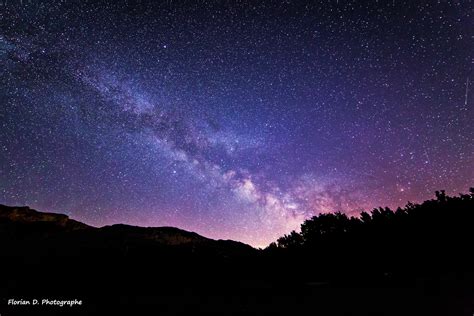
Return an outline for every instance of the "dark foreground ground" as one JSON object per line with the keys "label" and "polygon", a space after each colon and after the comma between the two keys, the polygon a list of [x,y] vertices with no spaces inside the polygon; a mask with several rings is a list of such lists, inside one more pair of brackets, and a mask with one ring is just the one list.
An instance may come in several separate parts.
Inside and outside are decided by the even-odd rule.
{"label": "dark foreground ground", "polygon": [[[304,282],[293,280],[280,280],[278,275],[273,277],[250,275],[240,275],[234,271],[224,271],[217,268],[213,271],[199,267],[182,265],[177,268],[155,268],[145,263],[146,268],[131,264],[91,262],[83,266],[71,265],[67,267],[27,265],[7,268],[2,283],[1,315],[100,315],[111,314],[148,315],[192,315],[197,313],[205,315],[302,315],[306,314],[325,315],[474,315],[474,284],[472,275],[445,275],[434,278],[409,278],[402,281],[398,280],[322,282],[315,280]],[[83,306],[8,306],[8,298],[63,300],[81,299]]]}
{"label": "dark foreground ground", "polygon": [[[47,269],[39,271],[33,266],[24,271],[25,275],[7,276],[7,282],[3,281],[1,315],[111,315],[115,314],[148,315],[306,315],[472,315],[474,310],[474,288],[473,277],[447,275],[436,279],[413,279],[402,282],[342,282],[338,283],[278,281],[278,276],[271,280],[254,277],[233,277],[231,271],[207,275],[211,271],[194,271],[191,267],[188,272],[199,273],[200,277],[190,276],[186,273],[179,275],[179,271],[162,271],[142,270],[141,272],[111,268],[98,265],[91,273],[88,266],[81,271],[61,269]],[[9,298],[67,300],[75,299],[82,300],[82,306],[8,306],[5,300]],[[173,273],[174,279],[159,276],[163,273]]]}

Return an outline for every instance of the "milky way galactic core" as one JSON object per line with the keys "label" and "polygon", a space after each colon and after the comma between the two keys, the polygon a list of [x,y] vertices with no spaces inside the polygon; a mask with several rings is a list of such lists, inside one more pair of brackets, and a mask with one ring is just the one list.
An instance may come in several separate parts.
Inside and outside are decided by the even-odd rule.
{"label": "milky way galactic core", "polygon": [[450,195],[465,191],[474,184],[474,132],[471,85],[474,19],[472,1],[97,1],[22,1],[0,1],[0,204],[27,205],[40,210],[65,213],[75,219],[97,226],[119,223],[146,226],[174,226],[215,238],[237,240],[262,247],[300,226],[303,220],[321,212],[341,211],[351,215],[380,206],[397,207],[431,198],[435,190],[445,189]]}

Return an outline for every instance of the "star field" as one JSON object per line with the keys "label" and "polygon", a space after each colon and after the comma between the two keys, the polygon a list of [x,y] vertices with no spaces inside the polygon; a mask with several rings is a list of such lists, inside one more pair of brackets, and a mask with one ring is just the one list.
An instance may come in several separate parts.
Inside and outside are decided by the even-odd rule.
{"label": "star field", "polygon": [[92,225],[123,223],[146,226],[177,226],[212,238],[233,239],[262,247],[299,226],[304,219],[321,212],[342,211],[351,214],[379,206],[395,207],[432,198],[434,190],[445,189],[448,194],[464,192],[474,184],[474,121],[472,102],[474,18],[472,1],[282,1],[249,2],[245,1],[2,1],[0,7],[0,203],[11,205],[25,204],[43,211],[61,212]]}

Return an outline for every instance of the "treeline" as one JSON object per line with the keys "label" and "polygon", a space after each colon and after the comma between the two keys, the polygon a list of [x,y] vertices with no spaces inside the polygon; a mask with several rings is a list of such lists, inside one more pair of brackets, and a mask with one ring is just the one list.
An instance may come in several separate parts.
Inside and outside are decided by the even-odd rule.
{"label": "treeline", "polygon": [[321,214],[305,221],[301,226],[301,232],[294,231],[280,238],[265,250],[271,256],[275,256],[296,271],[300,267],[320,275],[344,276],[355,275],[356,271],[390,277],[394,274],[417,274],[441,273],[445,271],[473,271],[474,264],[471,253],[474,239],[474,188],[470,188],[469,194],[461,194],[457,196],[447,196],[444,191],[436,191],[436,198],[419,204],[408,203],[405,207],[394,210],[387,208],[380,208],[367,212],[362,212],[359,217],[349,217],[341,212]]}

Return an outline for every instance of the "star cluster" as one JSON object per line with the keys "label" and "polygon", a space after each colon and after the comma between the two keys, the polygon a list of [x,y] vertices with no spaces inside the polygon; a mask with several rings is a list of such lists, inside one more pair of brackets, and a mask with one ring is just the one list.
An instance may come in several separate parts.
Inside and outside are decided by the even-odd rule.
{"label": "star cluster", "polygon": [[471,1],[261,1],[68,1],[5,1],[0,1],[0,204],[26,204],[41,210],[61,212],[92,225],[123,223],[148,226],[175,226],[215,238],[240,240],[261,247],[299,226],[304,219],[321,212],[338,211],[355,214],[364,209],[385,205],[396,207],[430,198],[435,190],[445,189],[449,194],[463,192],[474,183],[474,119],[469,80],[473,81],[473,9]]}

